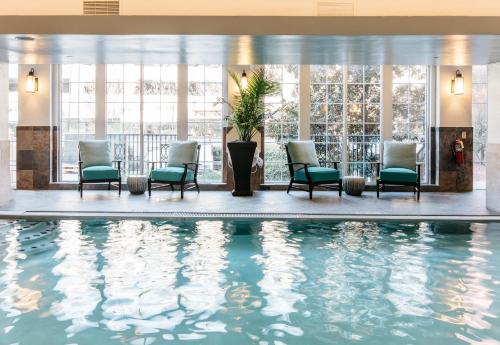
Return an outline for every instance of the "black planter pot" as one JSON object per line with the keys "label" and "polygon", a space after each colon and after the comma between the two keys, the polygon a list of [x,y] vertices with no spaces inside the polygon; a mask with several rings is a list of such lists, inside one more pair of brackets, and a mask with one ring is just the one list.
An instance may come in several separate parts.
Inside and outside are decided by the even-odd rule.
{"label": "black planter pot", "polygon": [[234,141],[227,144],[233,167],[234,185],[234,189],[232,192],[232,196],[252,196],[253,192],[251,189],[251,172],[253,159],[257,145],[257,142]]}

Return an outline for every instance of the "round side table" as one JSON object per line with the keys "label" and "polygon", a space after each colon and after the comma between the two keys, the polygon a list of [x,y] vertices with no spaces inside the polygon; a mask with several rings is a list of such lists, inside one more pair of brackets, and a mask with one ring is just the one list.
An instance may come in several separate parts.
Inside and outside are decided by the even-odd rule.
{"label": "round side table", "polygon": [[355,176],[345,176],[342,180],[342,187],[346,194],[356,196],[360,196],[364,190],[365,188],[365,181],[363,177]]}
{"label": "round side table", "polygon": [[128,176],[127,179],[127,183],[128,189],[131,194],[138,195],[144,194],[147,188],[147,177],[145,176]]}

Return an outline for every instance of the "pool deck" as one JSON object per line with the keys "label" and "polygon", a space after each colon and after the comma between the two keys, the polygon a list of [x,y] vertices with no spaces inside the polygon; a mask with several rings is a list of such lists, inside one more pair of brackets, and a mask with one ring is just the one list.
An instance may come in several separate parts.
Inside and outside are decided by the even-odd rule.
{"label": "pool deck", "polygon": [[384,193],[378,201],[374,192],[365,192],[362,197],[344,195],[340,198],[333,192],[315,191],[314,200],[309,200],[306,192],[294,191],[288,196],[284,191],[257,191],[253,197],[232,197],[229,192],[219,191],[203,191],[199,194],[193,191],[186,192],[184,200],[180,200],[180,192],[155,191],[150,199],[146,195],[134,196],[125,191],[120,198],[116,191],[91,190],[85,192],[82,200],[77,191],[72,190],[50,190],[48,191],[13,191],[13,199],[8,206],[0,207],[0,218],[23,218],[27,219],[46,218],[166,218],[228,218],[235,217],[258,218],[300,218],[311,219],[318,218],[341,219],[422,219],[434,220],[459,219],[465,220],[500,221],[500,213],[494,213],[486,208],[485,191],[476,191],[468,193],[441,193],[435,192],[423,193],[418,203],[411,193]]}

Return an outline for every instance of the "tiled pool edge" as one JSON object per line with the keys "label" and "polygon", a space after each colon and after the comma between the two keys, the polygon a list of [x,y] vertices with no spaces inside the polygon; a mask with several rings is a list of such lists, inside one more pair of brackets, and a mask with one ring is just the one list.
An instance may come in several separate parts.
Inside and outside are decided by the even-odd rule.
{"label": "tiled pool edge", "polygon": [[101,218],[113,220],[130,219],[165,219],[178,220],[201,219],[273,219],[314,220],[371,221],[385,220],[398,221],[463,221],[486,222],[500,222],[500,215],[437,215],[433,214],[407,215],[354,214],[319,214],[309,213],[231,213],[227,212],[223,213],[201,212],[93,212],[68,212],[28,211],[18,212],[14,211],[0,212],[0,219],[18,219],[35,220],[68,219],[86,219]]}

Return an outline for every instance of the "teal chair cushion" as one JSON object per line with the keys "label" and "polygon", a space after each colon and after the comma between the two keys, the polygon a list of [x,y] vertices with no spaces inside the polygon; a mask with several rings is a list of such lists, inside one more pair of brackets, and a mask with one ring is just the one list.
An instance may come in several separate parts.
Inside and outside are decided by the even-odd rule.
{"label": "teal chair cushion", "polygon": [[197,162],[197,151],[198,143],[195,141],[187,141],[183,142],[174,142],[169,145],[168,152],[168,158],[167,167],[177,167],[184,168],[184,163],[193,163]]}
{"label": "teal chair cushion", "polygon": [[416,143],[408,143],[392,141],[384,141],[383,164],[383,168],[403,168],[408,169],[415,170],[416,166]]}
{"label": "teal chair cushion", "polygon": [[[319,162],[317,157],[316,150],[314,142],[310,141],[290,141],[287,145],[289,155],[292,163],[307,163],[311,166],[319,166]],[[304,166],[300,164],[294,166],[294,171],[296,171],[303,168]]]}
{"label": "teal chair cushion", "polygon": [[[308,170],[312,180],[315,183],[338,181],[340,177],[340,172],[336,169],[321,167],[309,167]],[[295,172],[295,180],[302,182],[307,182],[307,180],[304,167],[296,171]]]}
{"label": "teal chair cushion", "polygon": [[[184,172],[184,168],[176,167],[167,167],[163,168],[158,168],[151,171],[151,179],[155,181],[170,182],[180,182]],[[188,169],[187,172],[186,180],[194,180],[194,171]]]}
{"label": "teal chair cushion", "polygon": [[91,167],[83,168],[82,171],[83,179],[88,181],[97,180],[115,180],[119,178],[119,172],[117,168],[106,166],[93,166]]}
{"label": "teal chair cushion", "polygon": [[402,168],[385,168],[380,173],[380,179],[382,182],[384,181],[413,183],[417,182],[418,174],[414,170]]}
{"label": "teal chair cushion", "polygon": [[87,141],[79,141],[79,148],[80,160],[83,162],[82,167],[85,168],[95,166],[106,166],[111,167],[112,165],[111,151],[110,142],[103,140],[91,140]]}

